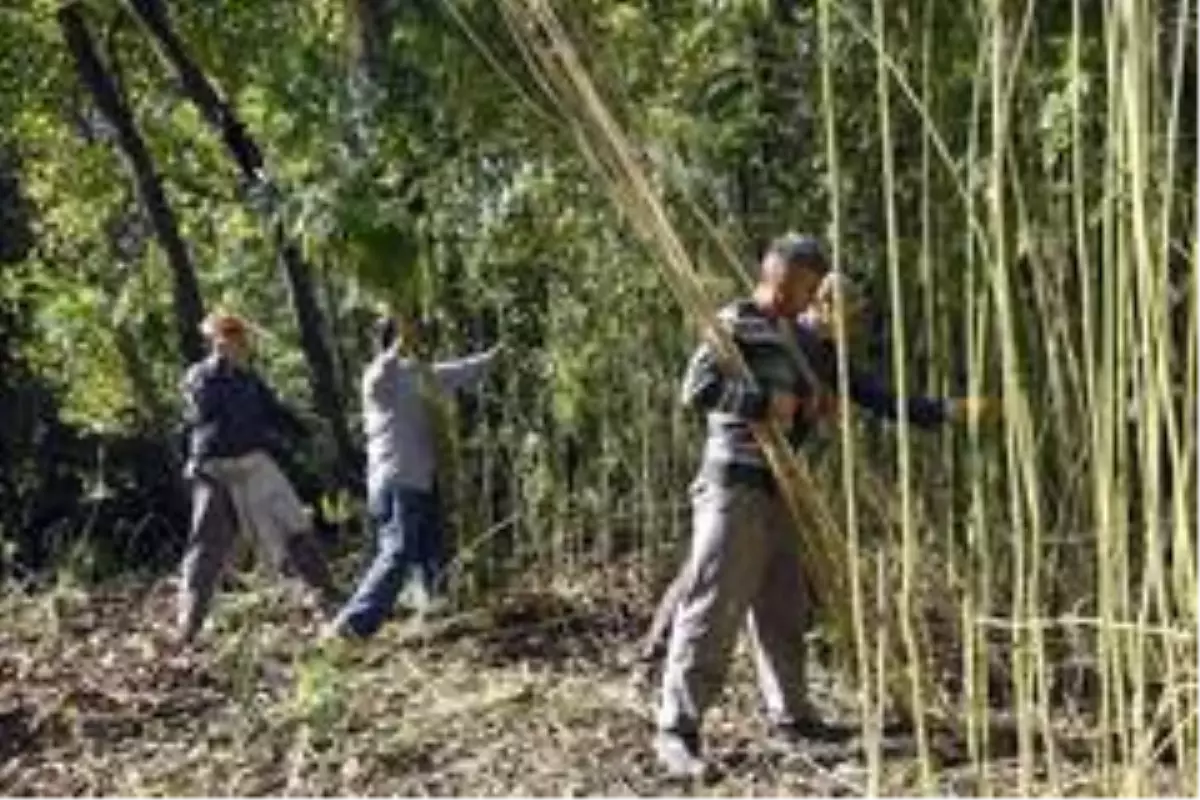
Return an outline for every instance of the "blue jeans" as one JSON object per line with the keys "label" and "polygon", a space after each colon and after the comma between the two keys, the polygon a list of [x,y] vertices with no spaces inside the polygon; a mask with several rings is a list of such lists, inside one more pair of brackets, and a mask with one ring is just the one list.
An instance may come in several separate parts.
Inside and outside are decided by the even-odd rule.
{"label": "blue jeans", "polygon": [[392,610],[413,566],[430,597],[436,592],[444,564],[443,533],[436,493],[388,484],[369,497],[369,512],[377,530],[378,546],[373,562],[360,581],[353,595],[339,614],[336,623],[338,628],[362,637],[370,636],[376,633]]}

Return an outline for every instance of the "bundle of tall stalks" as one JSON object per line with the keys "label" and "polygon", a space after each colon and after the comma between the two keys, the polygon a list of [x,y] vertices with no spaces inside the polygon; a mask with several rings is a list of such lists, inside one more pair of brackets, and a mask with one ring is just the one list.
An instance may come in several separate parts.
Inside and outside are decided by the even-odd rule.
{"label": "bundle of tall stalks", "polygon": [[[736,344],[716,316],[716,305],[706,290],[702,277],[714,268],[699,265],[677,232],[661,196],[639,155],[593,81],[563,23],[550,4],[507,0],[499,5],[529,69],[552,107],[558,110],[579,149],[626,220],[658,258],[656,262],[670,290],[704,337],[714,344],[728,373],[753,379]],[[774,472],[794,529],[801,542],[801,567],[835,645],[848,664],[855,659],[855,643],[864,628],[880,625],[902,627],[890,603],[878,608],[884,619],[868,621],[849,603],[851,574],[846,538],[841,524],[813,479],[802,455],[791,448],[777,424],[764,423],[754,426],[755,435]],[[896,710],[916,723],[923,736],[929,690],[913,687],[929,673],[918,669],[887,672]],[[919,651],[914,627],[905,624],[899,635],[885,638],[897,649],[891,656],[908,655],[910,662]],[[719,251],[732,255],[724,240],[718,239]],[[803,355],[795,348],[792,355],[803,365]],[[726,267],[744,275],[736,263]]]}
{"label": "bundle of tall stalks", "polygon": [[[1195,499],[1198,209],[1179,208],[1181,170],[1178,134],[1196,122],[1179,118],[1186,63],[1195,57],[1195,8],[1185,0],[1168,16],[1154,2],[1071,4],[1067,201],[1038,196],[1014,144],[1015,108],[1034,30],[1036,4],[968,3],[978,34],[973,94],[963,153],[953,153],[931,107],[935,3],[925,3],[917,85],[890,50],[885,4],[874,0],[864,21],[850,3],[823,0],[816,7],[833,266],[841,262],[842,231],[838,88],[830,58],[833,24],[870,48],[877,65],[876,93],[893,384],[902,398],[908,395],[906,297],[902,270],[892,127],[895,97],[921,126],[919,302],[931,340],[945,345],[955,337],[933,311],[949,292],[960,291],[968,393],[980,394],[990,374],[998,375],[1004,422],[995,437],[968,426],[965,452],[944,448],[969,505],[964,513],[949,502],[925,515],[916,496],[911,429],[901,414],[895,444],[896,489],[883,484],[857,454],[852,426],[841,426],[842,513],[836,513],[807,466],[772,425],[756,429],[802,543],[803,565],[844,663],[854,664],[868,750],[868,792],[878,792],[882,772],[879,736],[885,707],[893,705],[915,723],[923,786],[935,786],[929,721],[959,721],[982,793],[992,791],[998,701],[1012,709],[1018,792],[1067,792],[1058,702],[1068,661],[1086,720],[1096,727],[1091,754],[1099,792],[1144,792],[1164,755],[1193,764],[1197,754]],[[725,235],[693,203],[690,207],[729,264],[699,263],[680,236],[663,199],[665,189],[608,104],[619,89],[601,92],[561,17],[547,0],[496,0],[530,79],[508,78],[540,116],[564,126],[627,223],[653,252],[662,278],[699,332],[716,345],[731,374],[748,374],[736,347],[719,323],[704,279],[718,271],[743,275]],[[1104,33],[1103,74],[1085,70],[1082,53],[1087,27],[1099,19]],[[951,288],[939,287],[932,265],[938,248],[966,256]],[[860,521],[883,519],[889,537],[864,547]],[[1084,118],[1100,112],[1106,132],[1098,144],[1084,134]],[[951,525],[964,536],[937,541],[937,552],[925,552],[938,525]],[[1103,109],[1082,94],[1086,76],[1103,84]],[[839,348],[843,418],[848,410],[846,348]],[[943,691],[946,670],[958,670],[959,697]],[[1088,160],[1104,163],[1103,181],[1085,180]],[[1090,570],[1077,556],[1083,546],[1095,553]],[[1047,228],[1053,232],[1047,251],[1037,245]],[[1171,334],[1179,317],[1187,340]]]}

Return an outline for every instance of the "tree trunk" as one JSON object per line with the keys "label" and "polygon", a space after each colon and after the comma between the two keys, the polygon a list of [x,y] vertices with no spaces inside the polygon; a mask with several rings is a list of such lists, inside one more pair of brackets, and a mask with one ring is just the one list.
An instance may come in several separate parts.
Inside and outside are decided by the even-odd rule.
{"label": "tree trunk", "polygon": [[19,173],[20,165],[14,154],[7,149],[5,141],[0,136],[0,265],[21,262],[33,247],[32,208],[22,192]]}
{"label": "tree trunk", "polygon": [[384,57],[391,26],[391,12],[388,0],[347,0],[346,8],[349,25],[348,44],[352,69],[358,72],[361,79],[371,86],[378,86],[382,83]]}
{"label": "tree trunk", "polygon": [[[277,217],[271,221],[271,232],[298,325],[302,348],[311,373],[314,399],[318,412],[329,424],[337,452],[338,467],[344,479],[352,479],[357,472],[357,461],[350,438],[335,375],[333,356],[323,333],[323,315],[315,294],[311,268],[304,260],[297,244],[287,236],[282,220]],[[179,80],[184,94],[197,108],[213,130],[218,133],[248,186],[271,188],[263,170],[264,160],[261,150],[227,100],[220,95],[195,61],[173,28],[162,0],[128,0],[128,4],[151,38],[160,56]]]}
{"label": "tree trunk", "polygon": [[98,53],[79,6],[70,3],[57,10],[58,21],[82,83],[90,92],[98,110],[113,129],[118,150],[134,181],[139,198],[153,226],[157,240],[165,251],[173,280],[173,299],[180,357],[185,365],[203,358],[205,350],[199,329],[204,311],[195,271],[147,145],[136,127],[132,114]]}

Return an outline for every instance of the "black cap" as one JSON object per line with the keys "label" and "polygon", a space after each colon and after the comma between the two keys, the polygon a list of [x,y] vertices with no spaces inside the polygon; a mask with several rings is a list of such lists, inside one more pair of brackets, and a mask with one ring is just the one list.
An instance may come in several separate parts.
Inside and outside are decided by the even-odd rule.
{"label": "black cap", "polygon": [[[374,339],[376,348],[381,352],[392,346],[401,333],[401,328],[398,322],[398,318],[389,312],[377,318],[373,326]],[[436,318],[432,316],[418,316],[410,319],[411,323],[410,333],[415,336],[417,341],[407,343],[408,345],[425,346],[429,340],[437,335],[438,325]]]}
{"label": "black cap", "polygon": [[378,318],[374,325],[374,335],[375,345],[378,351],[382,352],[388,349],[395,341],[397,334],[397,326],[394,318],[389,315]]}
{"label": "black cap", "polygon": [[829,271],[829,265],[823,248],[820,242],[816,237],[794,233],[788,233],[773,240],[769,246],[766,255],[777,257],[790,266],[803,264],[804,266],[817,269],[823,273]]}

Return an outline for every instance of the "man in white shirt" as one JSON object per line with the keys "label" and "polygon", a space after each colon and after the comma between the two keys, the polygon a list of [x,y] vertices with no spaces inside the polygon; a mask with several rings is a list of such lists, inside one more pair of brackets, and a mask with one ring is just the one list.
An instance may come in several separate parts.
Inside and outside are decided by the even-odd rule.
{"label": "man in white shirt", "polygon": [[380,321],[377,331],[378,356],[365,369],[362,381],[363,414],[367,446],[368,511],[377,529],[378,544],[375,559],[333,623],[332,633],[345,637],[368,637],[377,632],[391,611],[413,567],[418,575],[418,595],[426,603],[437,594],[444,558],[442,523],[436,490],[438,449],[435,431],[435,393],[452,393],[477,387],[497,353],[498,347],[469,357],[424,365],[409,355],[417,345],[417,324],[388,317]]}

